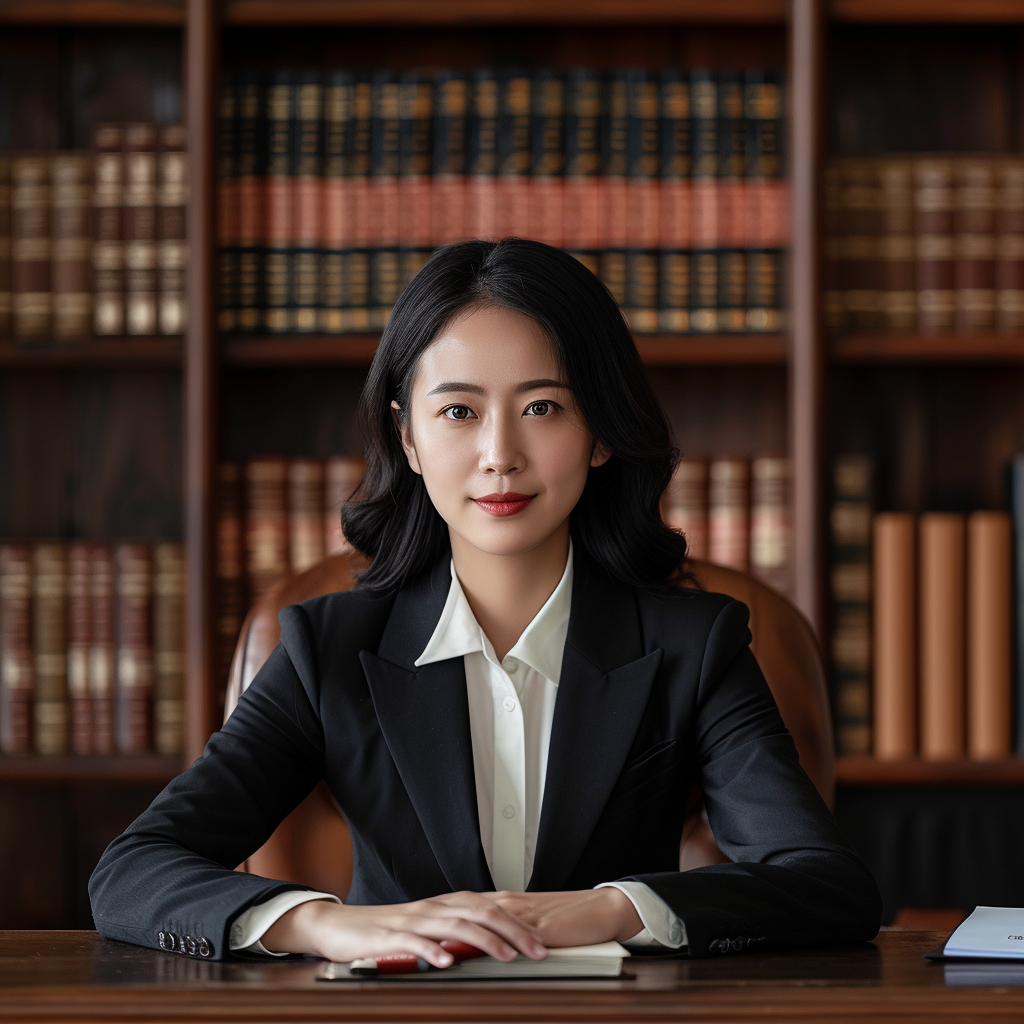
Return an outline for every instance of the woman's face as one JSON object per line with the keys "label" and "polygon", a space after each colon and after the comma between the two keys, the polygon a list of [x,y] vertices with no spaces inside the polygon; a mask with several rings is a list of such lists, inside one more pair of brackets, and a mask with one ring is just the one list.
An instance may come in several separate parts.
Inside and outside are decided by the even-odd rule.
{"label": "woman's face", "polygon": [[413,383],[411,407],[401,426],[402,442],[412,470],[422,475],[430,498],[452,533],[453,546],[459,539],[484,552],[497,555],[523,554],[539,546],[566,522],[585,485],[589,468],[606,462],[611,452],[594,441],[564,381],[553,347],[543,330],[528,315],[487,305],[471,309],[456,319],[422,354]]}

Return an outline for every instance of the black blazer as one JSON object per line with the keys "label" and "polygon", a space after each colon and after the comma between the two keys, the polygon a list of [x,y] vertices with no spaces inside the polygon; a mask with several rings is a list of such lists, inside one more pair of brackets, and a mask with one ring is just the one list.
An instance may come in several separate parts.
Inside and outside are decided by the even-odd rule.
{"label": "black blazer", "polygon": [[[619,583],[577,554],[569,627],[554,716],[531,890],[581,890],[609,880],[636,879],[649,885],[685,921],[691,956],[767,948],[846,943],[871,939],[880,927],[881,903],[877,888],[804,771],[750,646],[746,606],[724,595],[690,591],[656,594]],[[392,904],[457,890],[489,891],[494,888],[480,843],[463,658],[414,667],[440,616],[451,581],[447,554],[432,571],[392,596],[360,590],[323,596],[281,611],[282,640],[206,749],[105,852],[90,880],[91,909],[101,935],[216,959],[227,958],[230,924],[246,909],[296,885],[234,871],[323,777],[348,819],[356,859],[349,903]],[[688,795],[695,781],[701,788],[717,844],[734,863],[678,872],[679,845]]]}

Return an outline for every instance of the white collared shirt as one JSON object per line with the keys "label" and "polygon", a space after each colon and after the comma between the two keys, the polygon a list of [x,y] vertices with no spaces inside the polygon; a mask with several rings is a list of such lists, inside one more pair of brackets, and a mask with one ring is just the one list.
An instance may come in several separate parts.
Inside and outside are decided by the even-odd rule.
{"label": "white collared shirt", "polygon": [[[414,666],[421,666],[461,656],[464,660],[481,842],[496,890],[526,891],[532,873],[546,774],[551,730],[571,607],[573,572],[572,543],[561,580],[510,651],[500,662],[474,615],[452,564],[452,583],[437,626]],[[621,890],[633,903],[645,927],[627,943],[634,946],[655,945],[677,948],[686,944],[685,926],[662,899],[642,882],[603,882]],[[258,940],[280,915],[305,901],[319,898],[338,899],[330,894],[293,891],[279,895],[242,913],[231,928],[230,949],[269,953]]]}

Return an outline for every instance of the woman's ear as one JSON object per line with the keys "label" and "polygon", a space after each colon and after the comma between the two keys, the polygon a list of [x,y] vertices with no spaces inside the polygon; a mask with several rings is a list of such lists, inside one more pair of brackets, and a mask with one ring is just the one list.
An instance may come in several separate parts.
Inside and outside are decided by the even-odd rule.
{"label": "woman's ear", "polygon": [[401,443],[411,469],[417,474],[422,475],[420,469],[407,418],[403,416],[401,407],[396,401],[392,400],[391,405],[392,418]]}
{"label": "woman's ear", "polygon": [[605,445],[601,442],[597,442],[594,447],[591,458],[590,467],[598,467],[603,465],[612,457],[612,451]]}

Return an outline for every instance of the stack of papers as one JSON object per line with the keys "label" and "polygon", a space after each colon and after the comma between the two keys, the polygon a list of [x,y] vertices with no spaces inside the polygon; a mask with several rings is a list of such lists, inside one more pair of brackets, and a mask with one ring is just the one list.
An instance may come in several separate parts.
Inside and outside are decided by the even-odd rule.
{"label": "stack of papers", "polygon": [[1024,959],[1024,909],[980,906],[952,933],[943,950],[943,954],[948,957],[992,958],[997,959]]}
{"label": "stack of papers", "polygon": [[623,959],[631,954],[615,941],[592,945],[550,949],[547,959],[537,961],[521,956],[505,963],[488,956],[461,962],[449,968],[415,972],[407,974],[392,974],[373,976],[350,973],[349,963],[328,963],[320,976],[323,980],[340,981],[355,981],[359,980],[423,982],[427,981],[618,977],[621,973]]}

